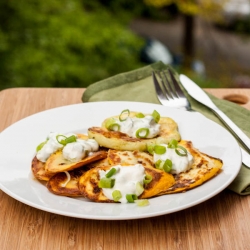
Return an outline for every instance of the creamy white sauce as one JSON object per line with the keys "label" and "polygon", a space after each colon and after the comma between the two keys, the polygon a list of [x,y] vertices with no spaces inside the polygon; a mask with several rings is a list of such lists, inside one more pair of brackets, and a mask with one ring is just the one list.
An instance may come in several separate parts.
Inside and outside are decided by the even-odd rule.
{"label": "creamy white sauce", "polygon": [[58,142],[56,137],[59,135],[66,136],[64,137],[69,137],[73,135],[77,136],[74,133],[64,134],[53,132],[53,133],[48,134],[47,141],[42,148],[38,151],[36,155],[37,159],[43,162],[47,162],[46,161],[50,156],[52,154],[58,150],[63,148],[62,153],[63,151],[63,157],[68,160],[74,162],[78,161],[82,159],[92,152],[96,151],[100,148],[99,147],[98,143],[93,139],[84,140],[82,139],[77,139],[76,142],[69,143],[64,146]]}
{"label": "creamy white sauce", "polygon": [[84,158],[91,152],[97,151],[99,148],[99,146],[97,142],[93,139],[83,140],[78,138],[76,142],[68,143],[63,149],[63,157],[66,159],[70,161],[75,162],[79,161]]}
{"label": "creamy white sauce", "polygon": [[125,121],[121,121],[118,119],[116,119],[116,123],[120,125],[120,129],[119,131],[124,133],[130,136],[131,137],[136,138],[136,131],[139,129],[143,128],[147,128],[149,129],[149,133],[146,138],[153,138],[157,136],[160,132],[160,124],[156,123],[151,115],[148,115],[143,118],[132,117],[128,117]]}
{"label": "creamy white sauce", "polygon": [[47,162],[46,161],[52,153],[56,152],[59,149],[63,147],[63,145],[58,142],[56,138],[57,135],[59,135],[59,133],[52,132],[48,135],[47,139],[48,139],[45,145],[38,151],[36,155],[37,159],[43,162]]}
{"label": "creamy white sauce", "polygon": [[190,169],[193,163],[193,157],[187,150],[187,156],[179,156],[175,151],[175,149],[169,148],[168,148],[166,144],[161,144],[162,147],[163,145],[166,149],[166,152],[163,154],[158,154],[154,153],[154,163],[155,163],[159,160],[160,160],[164,161],[168,159],[172,161],[172,169],[170,172],[170,173],[175,174],[179,174],[180,172],[184,172]]}
{"label": "creamy white sauce", "polygon": [[[115,189],[120,191],[122,196],[119,202],[123,203],[127,203],[126,194],[134,194],[138,196],[142,193],[138,193],[138,190],[136,190],[136,185],[138,182],[142,185],[143,185],[143,181],[145,177],[145,171],[144,167],[140,164],[135,164],[137,165],[125,166],[117,165],[113,167],[117,170],[115,174],[110,178],[115,179],[115,183],[113,187],[111,188],[103,188],[103,192],[106,197],[111,200],[113,200],[112,193]],[[100,179],[104,177],[109,171],[99,170]]]}

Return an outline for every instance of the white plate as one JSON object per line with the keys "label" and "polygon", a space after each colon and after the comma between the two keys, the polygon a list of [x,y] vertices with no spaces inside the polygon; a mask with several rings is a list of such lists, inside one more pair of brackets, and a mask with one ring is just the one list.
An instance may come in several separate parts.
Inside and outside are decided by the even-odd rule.
{"label": "white plate", "polygon": [[[229,132],[217,124],[209,120],[200,114],[196,113],[167,108],[160,105],[134,102],[97,102],[93,103],[77,104],[53,109],[35,114],[19,121],[6,129],[0,134],[0,150],[1,154],[0,169],[0,186],[3,191],[15,199],[26,204],[39,209],[53,213],[73,217],[90,219],[109,220],[119,220],[144,218],[162,215],[182,210],[200,203],[214,196],[227,187],[234,179],[240,170],[241,162],[241,155],[239,147],[236,141]],[[72,198],[57,196],[49,192],[44,185],[35,180],[31,172],[31,161],[35,154],[36,146],[45,139],[49,132],[82,132],[86,133],[88,128],[92,126],[99,126],[104,119],[110,116],[119,114],[123,109],[128,109],[141,112],[150,113],[155,109],[163,116],[167,116],[172,118],[178,123],[180,134],[184,140],[191,140],[196,148],[203,152],[215,157],[222,159],[224,163],[222,172],[214,178],[200,186],[187,192],[183,193],[167,195],[150,199],[150,205],[145,207],[139,207],[134,204],[107,204],[91,202],[83,198]]]}

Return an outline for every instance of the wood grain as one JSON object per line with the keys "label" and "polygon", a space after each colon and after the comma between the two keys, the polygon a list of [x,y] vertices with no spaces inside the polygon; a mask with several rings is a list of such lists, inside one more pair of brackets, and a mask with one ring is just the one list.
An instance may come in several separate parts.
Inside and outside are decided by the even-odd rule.
{"label": "wood grain", "polygon": [[[106,250],[129,249],[153,249],[157,250],[176,249],[220,249],[225,250],[250,249],[250,240],[248,235],[250,231],[250,196],[240,196],[226,189],[214,197],[189,209],[167,215],[146,219],[119,221],[103,221],[72,218],[42,211],[29,206],[17,201],[0,190],[0,250],[27,249],[45,250],[56,249],[102,249]],[[52,108],[81,102],[81,97],[84,89],[59,89],[21,88],[19,89],[8,89],[0,92],[0,131],[17,121],[32,114]],[[206,90],[220,98],[228,94],[245,94],[250,100],[250,89],[210,89]],[[250,109],[247,103],[246,108]]]}
{"label": "wood grain", "polygon": [[246,108],[250,110],[250,89],[243,88],[239,89],[226,89],[220,88],[222,89],[205,89],[206,92],[210,93],[219,98],[225,100],[231,101],[240,105],[241,106]]}

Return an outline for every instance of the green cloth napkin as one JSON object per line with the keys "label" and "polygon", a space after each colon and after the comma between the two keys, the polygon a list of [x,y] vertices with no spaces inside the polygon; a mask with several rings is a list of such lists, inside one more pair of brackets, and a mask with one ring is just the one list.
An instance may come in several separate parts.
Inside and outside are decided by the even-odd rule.
{"label": "green cloth napkin", "polygon": [[[139,69],[124,73],[119,74],[104,80],[95,83],[89,86],[83,94],[82,99],[83,102],[112,101],[133,101],[160,104],[156,95],[152,79],[152,70],[163,70],[169,67],[161,62],[158,62]],[[208,94],[214,103],[230,118],[250,137],[250,111],[238,105],[225,100],[222,100]],[[250,169],[242,165],[240,172],[228,188],[233,191],[241,195],[246,195],[250,194]],[[214,115],[212,111],[189,96],[186,91],[186,95],[190,102],[193,109],[201,113],[208,118],[225,127],[219,119]]]}

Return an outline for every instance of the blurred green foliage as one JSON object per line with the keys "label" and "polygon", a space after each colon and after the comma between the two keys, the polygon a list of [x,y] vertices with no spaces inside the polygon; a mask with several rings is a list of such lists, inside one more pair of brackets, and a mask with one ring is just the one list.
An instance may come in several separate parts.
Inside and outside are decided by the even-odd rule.
{"label": "blurred green foliage", "polygon": [[221,25],[221,27],[233,32],[235,32],[239,34],[244,34],[249,35],[250,33],[250,18],[249,16],[244,18],[234,20],[234,21],[225,26]]}
{"label": "blurred green foliage", "polygon": [[[130,16],[129,11],[122,12],[116,5],[118,1],[56,0],[13,0],[11,1],[5,0],[0,1],[0,89],[11,87],[86,87],[94,82],[108,77],[118,73],[127,71],[144,66],[140,61],[139,54],[140,50],[144,44],[144,41],[131,32],[127,26]],[[121,0],[121,10],[128,3],[132,4],[135,1],[125,1]],[[143,10],[141,2],[141,9],[135,9],[135,14]],[[128,10],[131,8],[127,5]]]}

